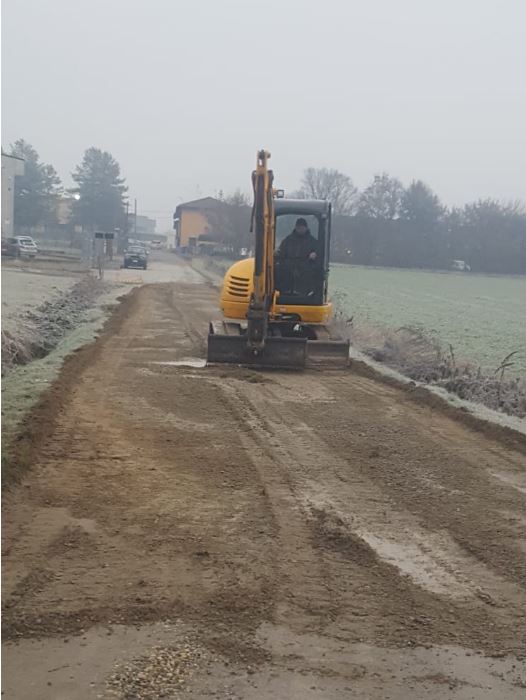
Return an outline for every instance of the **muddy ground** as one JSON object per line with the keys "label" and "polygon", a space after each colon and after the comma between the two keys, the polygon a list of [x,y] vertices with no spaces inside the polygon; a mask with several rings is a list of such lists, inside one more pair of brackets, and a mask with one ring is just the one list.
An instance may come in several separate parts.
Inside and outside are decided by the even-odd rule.
{"label": "muddy ground", "polygon": [[33,463],[23,483],[4,495],[3,552],[4,691],[6,699],[216,697],[227,698],[523,698],[526,686],[526,447],[522,438],[464,423],[457,414],[406,390],[380,381],[356,365],[348,370],[289,373],[198,367],[194,359],[204,357],[207,320],[215,314],[217,291],[174,261],[171,283],[143,285],[125,299],[96,343],[70,357],[55,384],[35,411],[20,444]]}

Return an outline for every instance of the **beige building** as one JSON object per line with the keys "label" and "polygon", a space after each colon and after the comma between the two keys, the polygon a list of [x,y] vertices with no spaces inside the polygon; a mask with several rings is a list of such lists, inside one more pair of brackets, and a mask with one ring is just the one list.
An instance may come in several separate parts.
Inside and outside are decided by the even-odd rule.
{"label": "beige building", "polygon": [[177,247],[194,247],[198,245],[201,237],[208,235],[210,231],[209,215],[225,206],[221,201],[211,197],[207,197],[201,199],[195,200],[178,205],[174,215],[174,227],[176,234],[175,238]]}
{"label": "beige building", "polygon": [[2,238],[12,237],[14,234],[14,208],[15,186],[15,177],[20,176],[24,174],[24,160],[18,157],[9,155],[1,152],[1,232]]}

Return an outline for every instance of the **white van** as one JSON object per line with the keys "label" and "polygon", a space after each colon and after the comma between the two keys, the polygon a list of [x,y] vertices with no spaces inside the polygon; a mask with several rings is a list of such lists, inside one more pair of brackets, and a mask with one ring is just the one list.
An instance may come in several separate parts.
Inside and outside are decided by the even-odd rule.
{"label": "white van", "polygon": [[471,270],[470,266],[463,260],[453,260],[452,262],[451,269],[455,271],[470,272]]}

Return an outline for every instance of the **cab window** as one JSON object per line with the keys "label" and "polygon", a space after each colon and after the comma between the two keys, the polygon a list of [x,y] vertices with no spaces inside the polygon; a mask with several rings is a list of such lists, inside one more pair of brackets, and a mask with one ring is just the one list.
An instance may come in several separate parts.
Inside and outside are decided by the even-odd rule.
{"label": "cab window", "polygon": [[276,248],[278,248],[281,243],[294,229],[297,218],[302,218],[306,220],[310,232],[313,237],[317,239],[319,238],[319,220],[314,214],[292,214],[288,213],[286,214],[281,214],[276,216]]}

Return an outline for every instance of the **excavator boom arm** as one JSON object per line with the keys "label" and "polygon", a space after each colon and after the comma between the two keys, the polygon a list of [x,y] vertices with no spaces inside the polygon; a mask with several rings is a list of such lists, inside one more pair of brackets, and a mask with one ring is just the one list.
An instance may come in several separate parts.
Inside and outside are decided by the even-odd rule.
{"label": "excavator boom arm", "polygon": [[273,172],[268,169],[268,160],[271,154],[264,150],[260,150],[257,155],[257,166],[252,175],[254,198],[252,217],[252,230],[255,236],[254,286],[247,317],[248,325],[247,333],[249,346],[256,350],[262,350],[267,336],[268,322],[271,307],[274,295],[274,267],[273,262],[275,239],[275,224],[273,194],[272,188],[273,182]]}

